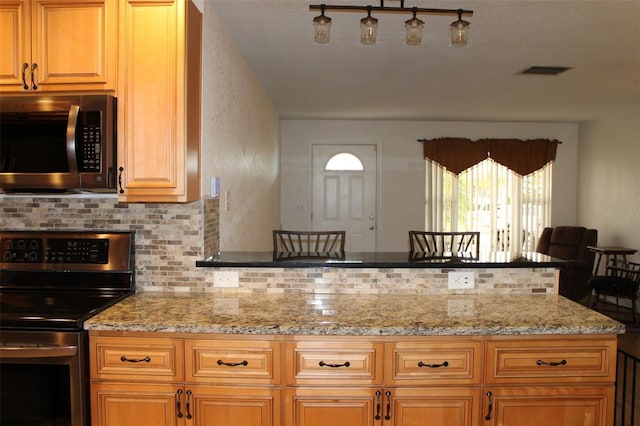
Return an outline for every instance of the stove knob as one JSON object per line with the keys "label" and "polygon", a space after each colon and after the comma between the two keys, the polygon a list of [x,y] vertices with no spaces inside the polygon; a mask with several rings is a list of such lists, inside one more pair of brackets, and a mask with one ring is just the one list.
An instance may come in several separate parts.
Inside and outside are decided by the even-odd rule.
{"label": "stove knob", "polygon": [[26,248],[26,244],[24,240],[18,240],[17,245],[17,249],[24,249]]}
{"label": "stove knob", "polygon": [[39,244],[37,240],[33,240],[29,242],[29,249],[36,250],[39,248]]}
{"label": "stove knob", "polygon": [[29,253],[28,257],[29,261],[36,261],[38,260],[38,256],[37,252],[33,251]]}
{"label": "stove knob", "polygon": [[5,251],[3,254],[3,259],[5,262],[9,262],[12,261],[12,255],[10,251]]}

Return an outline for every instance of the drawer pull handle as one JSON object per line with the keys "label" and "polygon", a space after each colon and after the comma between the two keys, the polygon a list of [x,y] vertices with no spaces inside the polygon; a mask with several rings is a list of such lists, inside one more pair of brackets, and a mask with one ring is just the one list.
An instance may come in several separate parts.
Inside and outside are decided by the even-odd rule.
{"label": "drawer pull handle", "polygon": [[443,363],[439,364],[426,364],[421,361],[419,362],[418,363],[418,367],[438,368],[443,367],[448,367],[449,364],[448,361],[444,361]]}
{"label": "drawer pull handle", "polygon": [[567,364],[567,361],[564,359],[559,362],[545,362],[541,360],[537,360],[536,364],[539,366],[545,365],[550,366],[563,366]]}
{"label": "drawer pull handle", "polygon": [[486,395],[488,398],[488,412],[486,416],[484,417],[486,421],[487,421],[491,420],[493,407],[492,394],[491,390],[486,393]]}
{"label": "drawer pull handle", "polygon": [[320,367],[326,367],[336,368],[345,367],[350,367],[350,362],[348,362],[348,361],[342,364],[330,364],[323,362],[325,361],[320,361],[319,364]]}
{"label": "drawer pull handle", "polygon": [[386,391],[385,394],[387,402],[386,407],[387,414],[385,416],[385,420],[387,420],[387,421],[391,419],[391,393],[390,391]]}
{"label": "drawer pull handle", "polygon": [[178,389],[176,393],[176,404],[177,416],[178,418],[182,418],[183,416],[181,409],[181,402],[180,404],[181,397],[183,392],[182,389]]}
{"label": "drawer pull handle", "polygon": [[29,87],[26,81],[26,70],[28,69],[29,65],[28,63],[23,63],[22,68],[22,75],[23,89],[25,90],[29,90]]}
{"label": "drawer pull handle", "polygon": [[376,394],[376,409],[375,420],[380,420],[381,418],[380,414],[381,406],[381,391],[376,391],[375,396]]}
{"label": "drawer pull handle", "polygon": [[187,390],[186,395],[186,406],[185,404],[186,412],[186,418],[188,419],[192,419],[193,416],[192,415],[190,412],[190,401],[192,393],[192,391],[191,390]]}
{"label": "drawer pull handle", "polygon": [[248,361],[244,360],[242,362],[234,363],[230,363],[222,361],[223,360],[218,360],[217,363],[217,365],[222,366],[222,365],[230,367],[242,366],[246,366],[248,365]]}
{"label": "drawer pull handle", "polygon": [[151,360],[152,359],[148,356],[144,357],[146,358],[138,359],[130,359],[123,355],[120,359],[123,362],[137,363],[141,362],[145,362],[149,363]]}
{"label": "drawer pull handle", "polygon": [[38,66],[38,64],[37,63],[33,63],[31,67],[31,78],[32,88],[34,91],[38,89],[38,87],[35,81],[35,72]]}

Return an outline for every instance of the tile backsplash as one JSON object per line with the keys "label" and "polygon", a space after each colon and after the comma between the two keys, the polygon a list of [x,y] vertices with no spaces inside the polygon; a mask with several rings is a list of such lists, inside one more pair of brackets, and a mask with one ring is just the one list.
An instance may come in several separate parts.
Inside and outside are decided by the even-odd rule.
{"label": "tile backsplash", "polygon": [[207,285],[206,277],[211,275],[207,270],[195,267],[195,262],[204,258],[204,254],[218,251],[219,224],[218,199],[209,198],[186,204],[118,203],[114,195],[82,196],[41,197],[11,196],[0,197],[0,207],[2,214],[0,228],[6,230],[114,230],[135,232],[136,284],[138,291],[152,290],[157,291],[203,291]]}
{"label": "tile backsplash", "polygon": [[318,293],[382,293],[439,294],[452,292],[470,294],[488,294],[509,293],[513,294],[554,293],[554,268],[542,268],[468,269],[474,271],[476,285],[474,290],[447,290],[447,268],[400,268],[396,269],[374,268],[224,268],[238,271],[239,283],[238,288],[217,288],[213,285],[216,268],[198,268],[195,261],[204,259],[219,250],[219,198],[208,198],[186,204],[118,203],[114,195],[83,195],[66,197],[0,196],[1,230],[114,230],[135,232],[136,284],[137,291],[274,293],[295,292]]}

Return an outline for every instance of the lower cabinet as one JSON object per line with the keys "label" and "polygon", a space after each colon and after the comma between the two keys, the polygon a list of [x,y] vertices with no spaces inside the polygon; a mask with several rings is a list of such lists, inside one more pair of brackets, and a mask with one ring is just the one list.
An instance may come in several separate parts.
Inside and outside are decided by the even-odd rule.
{"label": "lower cabinet", "polygon": [[504,387],[492,388],[486,391],[487,405],[487,411],[483,417],[484,425],[491,426],[505,425],[532,426],[580,426],[613,425],[614,386],[598,387]]}
{"label": "lower cabinet", "polygon": [[91,331],[90,336],[92,426],[156,425],[259,426],[399,426],[435,425],[473,426],[613,426],[616,336],[375,336],[256,336],[179,334]]}
{"label": "lower cabinet", "polygon": [[465,426],[476,425],[479,417],[480,397],[480,389],[430,388],[392,388],[370,389],[344,388],[289,388],[285,391],[286,425],[308,426],[365,425],[420,425],[426,424]]}
{"label": "lower cabinet", "polygon": [[278,426],[282,425],[281,412],[280,342],[268,340],[230,339],[225,336],[206,336],[194,339],[178,334],[168,339],[166,332],[160,337],[151,337],[154,333],[116,333],[90,332],[91,414],[93,426],[152,426],[161,425],[228,426],[235,425]]}

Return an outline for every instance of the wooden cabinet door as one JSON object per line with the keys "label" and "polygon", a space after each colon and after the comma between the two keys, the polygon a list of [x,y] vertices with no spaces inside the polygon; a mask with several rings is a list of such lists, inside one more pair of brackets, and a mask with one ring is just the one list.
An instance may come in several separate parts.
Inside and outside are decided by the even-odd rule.
{"label": "wooden cabinet door", "polygon": [[184,405],[179,399],[181,395],[177,392],[183,387],[172,385],[127,384],[117,383],[100,383],[91,385],[91,398],[92,426],[153,425],[161,425],[166,426],[177,425],[180,419],[178,415],[179,404],[182,404],[180,411],[184,417]]}
{"label": "wooden cabinet door", "polygon": [[120,4],[118,112],[118,168],[119,176],[118,199],[124,202],[185,202],[200,199],[199,153],[200,143],[200,91],[201,35],[202,15],[189,0],[162,1],[138,0],[122,0]]}
{"label": "wooden cabinet door", "polygon": [[117,2],[109,0],[79,0],[63,2],[56,0],[0,0],[0,16],[2,43],[0,49],[0,92],[95,91],[116,90],[117,57]]}
{"label": "wooden cabinet door", "polygon": [[410,388],[386,389],[382,415],[385,421],[384,425],[403,426],[414,426],[428,424],[439,425],[474,426],[478,424],[478,419],[480,415],[480,389],[464,389],[424,387],[426,388]]}
{"label": "wooden cabinet door", "polygon": [[0,0],[0,46],[0,92],[7,92],[13,91],[22,92],[29,90],[30,86],[23,83],[23,71],[25,83],[28,78],[27,70],[23,70],[23,63],[29,68],[31,63],[31,35],[30,2],[26,0]]}
{"label": "wooden cabinet door", "polygon": [[32,72],[37,89],[32,86],[32,90],[44,91],[79,90],[115,90],[116,83],[117,45],[117,23],[116,18],[117,2],[110,0],[78,0],[71,2],[61,2],[57,0],[33,0],[32,7]]}
{"label": "wooden cabinet door", "polygon": [[602,387],[518,387],[485,389],[483,415],[489,416],[485,425],[498,426],[507,426],[511,425],[526,426],[608,426],[613,424],[614,386],[604,386]]}
{"label": "wooden cabinet door", "polygon": [[[285,393],[285,426],[373,426],[376,415],[382,416],[382,391],[374,389],[342,388],[286,388]],[[382,421],[380,416],[376,422]],[[376,392],[381,393],[376,398]]]}
{"label": "wooden cabinet door", "polygon": [[280,390],[268,388],[218,387],[197,387],[191,386],[187,388],[186,399],[189,403],[188,411],[194,426],[219,426],[240,425],[263,426],[281,426],[280,413]]}

